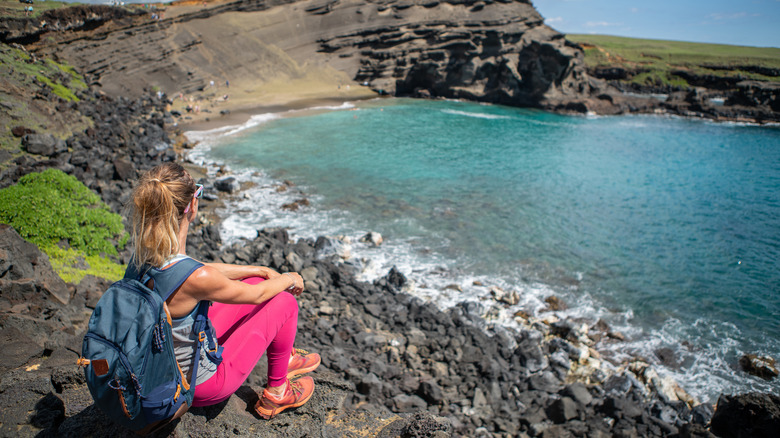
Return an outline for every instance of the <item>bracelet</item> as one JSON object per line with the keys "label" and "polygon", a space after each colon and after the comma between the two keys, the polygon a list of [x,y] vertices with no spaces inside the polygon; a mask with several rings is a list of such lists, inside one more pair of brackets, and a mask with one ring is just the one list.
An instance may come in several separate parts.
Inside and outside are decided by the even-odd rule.
{"label": "bracelet", "polygon": [[286,275],[290,277],[293,280],[293,284],[287,289],[296,287],[296,283],[297,283],[295,278],[289,273],[285,273],[282,275]]}

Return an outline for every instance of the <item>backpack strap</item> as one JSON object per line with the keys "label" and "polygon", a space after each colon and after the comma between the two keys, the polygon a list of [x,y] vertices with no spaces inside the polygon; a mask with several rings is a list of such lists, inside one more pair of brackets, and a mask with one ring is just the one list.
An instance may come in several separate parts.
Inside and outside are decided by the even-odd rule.
{"label": "backpack strap", "polygon": [[[173,292],[177,290],[192,273],[204,264],[186,256],[166,269],[149,269],[148,273],[155,281],[155,290],[159,293],[163,300],[167,300]],[[198,352],[202,343],[207,343],[206,353],[211,361],[217,364],[221,363],[223,346],[217,347],[211,327],[208,323],[208,309],[210,305],[210,301],[201,301],[198,305],[193,330],[197,334],[198,338],[197,346]],[[197,376],[197,364],[198,360],[194,360],[193,369],[193,376]]]}
{"label": "backpack strap", "polygon": [[152,277],[155,283],[154,288],[165,302],[187,279],[192,273],[204,264],[191,258],[187,257],[176,262],[166,269],[160,269],[150,268],[144,273]]}
{"label": "backpack strap", "polygon": [[212,362],[218,365],[222,362],[222,356],[223,346],[217,346],[209,324],[207,324],[208,318],[208,309],[212,303],[208,301],[201,301],[198,305],[198,309],[195,317],[195,321],[193,329],[198,335],[198,348],[202,343],[207,343],[206,354]]}

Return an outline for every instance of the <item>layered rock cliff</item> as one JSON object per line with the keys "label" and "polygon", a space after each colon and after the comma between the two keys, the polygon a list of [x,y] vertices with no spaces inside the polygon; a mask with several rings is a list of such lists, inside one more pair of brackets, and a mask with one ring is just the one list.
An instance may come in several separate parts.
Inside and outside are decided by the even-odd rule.
{"label": "layered rock cliff", "polygon": [[[320,39],[321,51],[359,59],[360,67],[354,76],[356,80],[368,82],[372,88],[392,95],[413,95],[461,98],[519,106],[537,106],[559,109],[578,101],[590,94],[591,88],[584,70],[581,49],[567,42],[562,35],[545,25],[542,18],[529,1],[425,0],[405,0],[363,5],[355,8],[354,15],[364,17],[369,26],[354,32],[337,32],[334,37]],[[328,9],[333,2],[322,6]]]}
{"label": "layered rock cliff", "polygon": [[250,0],[200,6],[169,7],[163,19],[130,25],[108,25],[86,31],[43,33],[31,47],[40,52],[55,54],[92,76],[109,94],[136,96],[153,85],[170,94],[201,91],[215,78],[230,78],[231,86],[239,80],[255,84],[300,77],[325,71],[343,72],[347,81],[351,79],[382,93],[401,96],[447,97],[558,110],[599,110],[605,101],[594,98],[599,82],[587,77],[580,48],[543,23],[543,19],[528,0],[334,0],[272,1]]}

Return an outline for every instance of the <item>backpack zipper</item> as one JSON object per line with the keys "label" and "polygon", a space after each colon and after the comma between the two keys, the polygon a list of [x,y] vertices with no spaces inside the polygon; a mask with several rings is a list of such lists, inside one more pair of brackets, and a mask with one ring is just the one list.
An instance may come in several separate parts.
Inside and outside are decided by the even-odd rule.
{"label": "backpack zipper", "polygon": [[[120,288],[121,289],[126,292],[134,293],[141,296],[146,301],[150,308],[152,314],[154,314],[157,309],[155,309],[156,303],[153,297],[154,293],[148,293],[142,289],[136,289],[128,287],[121,283]],[[160,320],[153,326],[151,335],[154,343],[155,334],[158,329],[162,331],[162,327],[160,327]],[[144,374],[149,354],[145,354],[144,357],[140,372],[142,376]],[[161,313],[165,313],[161,309]]]}
{"label": "backpack zipper", "polygon": [[122,364],[126,371],[129,375],[133,383],[139,397],[141,396],[141,385],[134,373],[133,374],[132,368],[126,356],[122,350],[112,342],[96,334],[91,332],[87,332],[86,337],[94,339],[108,346],[116,351]]}

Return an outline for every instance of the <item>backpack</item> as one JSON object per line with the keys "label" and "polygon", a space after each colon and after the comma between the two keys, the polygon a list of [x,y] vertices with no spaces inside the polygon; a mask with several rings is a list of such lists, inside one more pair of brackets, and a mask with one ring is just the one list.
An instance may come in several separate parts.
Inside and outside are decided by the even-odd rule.
{"label": "backpack", "polygon": [[[140,433],[148,433],[183,415],[192,403],[199,360],[197,356],[192,361],[192,382],[188,381],[179,366],[174,353],[170,315],[164,303],[202,263],[187,257],[163,270],[146,266],[139,271],[130,262],[123,278],[111,285],[97,303],[88,324],[88,330],[84,338],[81,357],[77,363],[85,368],[85,379],[96,405],[111,419],[120,425]],[[208,342],[209,358],[217,364],[221,362],[221,347],[215,348],[214,338],[206,323],[209,301],[201,301],[198,305],[193,332],[199,334],[193,354],[199,353],[203,342]],[[155,281],[152,290],[146,284],[150,278]]]}

